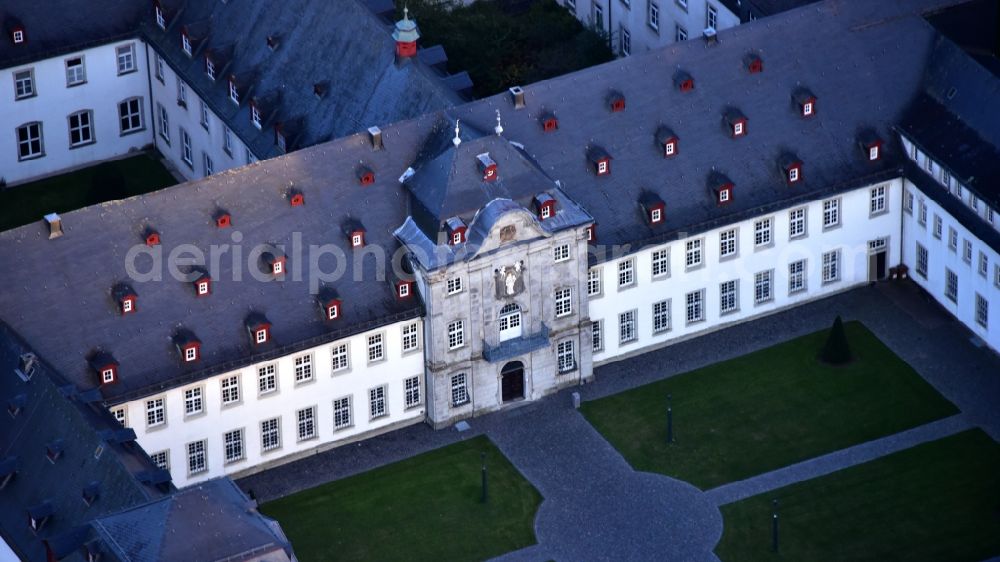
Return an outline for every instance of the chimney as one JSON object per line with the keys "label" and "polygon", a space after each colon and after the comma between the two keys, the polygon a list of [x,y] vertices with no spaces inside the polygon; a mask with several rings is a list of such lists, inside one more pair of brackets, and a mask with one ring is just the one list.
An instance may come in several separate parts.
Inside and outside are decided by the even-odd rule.
{"label": "chimney", "polygon": [[396,43],[396,54],[398,58],[403,59],[415,56],[417,52],[417,40],[421,37],[415,21],[408,18],[408,8],[404,7],[404,18],[396,22],[392,36]]}
{"label": "chimney", "polygon": [[368,128],[368,132],[373,150],[381,150],[383,147],[382,133],[379,127],[373,126]]}
{"label": "chimney", "polygon": [[51,213],[44,216],[44,219],[48,225],[49,229],[49,239],[58,238],[64,234],[61,223],[61,217],[56,213]]}
{"label": "chimney", "polygon": [[518,86],[512,86],[509,90],[515,109],[521,109],[525,107],[524,91],[522,87]]}

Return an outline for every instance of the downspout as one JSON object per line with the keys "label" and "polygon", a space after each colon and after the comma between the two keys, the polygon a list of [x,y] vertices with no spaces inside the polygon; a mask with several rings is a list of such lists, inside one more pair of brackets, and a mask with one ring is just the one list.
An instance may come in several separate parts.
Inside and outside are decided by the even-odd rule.
{"label": "downspout", "polygon": [[147,82],[149,105],[149,116],[150,130],[152,133],[152,143],[154,150],[158,150],[156,144],[157,133],[156,128],[154,105],[152,90],[152,73],[155,72],[155,61],[153,61],[153,67],[152,72],[150,68],[149,45],[147,41],[144,41],[144,45],[146,53],[147,69]]}
{"label": "downspout", "polygon": [[612,35],[612,16],[613,0],[609,0],[608,5],[608,44],[610,51],[614,52],[613,40]]}

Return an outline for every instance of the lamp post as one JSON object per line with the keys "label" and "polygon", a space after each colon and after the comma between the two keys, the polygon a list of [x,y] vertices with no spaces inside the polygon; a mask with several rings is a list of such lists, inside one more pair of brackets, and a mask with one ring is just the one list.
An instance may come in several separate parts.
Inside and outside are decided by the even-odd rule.
{"label": "lamp post", "polygon": [[667,398],[668,402],[667,415],[667,443],[673,443],[672,414],[672,395],[668,394]]}
{"label": "lamp post", "polygon": [[481,452],[482,469],[481,470],[481,503],[487,503],[488,499],[488,492],[487,469],[485,458],[486,458],[486,452]]}
{"label": "lamp post", "polygon": [[778,500],[774,499],[772,503],[773,510],[772,517],[772,551],[776,553],[779,551],[779,534],[778,509]]}

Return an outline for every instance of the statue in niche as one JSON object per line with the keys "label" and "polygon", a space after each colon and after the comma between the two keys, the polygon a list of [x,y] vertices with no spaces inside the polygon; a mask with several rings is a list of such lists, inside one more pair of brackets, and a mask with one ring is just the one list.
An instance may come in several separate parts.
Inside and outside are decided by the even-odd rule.
{"label": "statue in niche", "polygon": [[495,270],[496,298],[508,298],[516,295],[524,290],[523,271],[523,262],[518,261],[512,266],[502,266]]}
{"label": "statue in niche", "polygon": [[515,239],[516,233],[516,227],[513,225],[508,225],[501,228],[500,233],[500,242],[502,243],[511,241]]}

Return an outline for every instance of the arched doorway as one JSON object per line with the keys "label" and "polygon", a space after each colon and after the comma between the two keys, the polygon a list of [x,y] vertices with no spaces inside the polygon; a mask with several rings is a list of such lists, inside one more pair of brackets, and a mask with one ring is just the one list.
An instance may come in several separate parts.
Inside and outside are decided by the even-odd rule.
{"label": "arched doorway", "polygon": [[501,392],[502,402],[507,402],[524,398],[524,365],[519,361],[515,361],[505,364],[501,370]]}
{"label": "arched doorway", "polygon": [[508,303],[502,308],[498,317],[499,341],[504,341],[522,336],[522,320],[520,307],[515,303]]}

